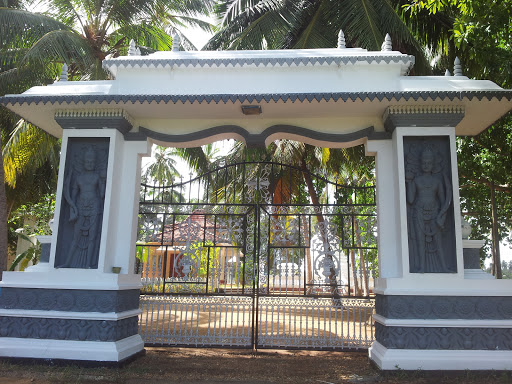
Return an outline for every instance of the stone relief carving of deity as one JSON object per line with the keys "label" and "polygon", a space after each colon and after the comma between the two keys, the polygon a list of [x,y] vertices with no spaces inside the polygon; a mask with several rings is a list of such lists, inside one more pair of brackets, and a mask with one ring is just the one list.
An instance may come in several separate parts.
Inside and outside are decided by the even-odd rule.
{"label": "stone relief carving of deity", "polygon": [[405,174],[408,228],[410,273],[439,273],[456,272],[455,259],[454,239],[450,239],[453,225],[452,190],[449,166],[445,160],[448,154],[437,146],[435,141],[423,141],[404,145],[405,151]]}
{"label": "stone relief carving of deity", "polygon": [[56,267],[61,268],[75,268],[96,269],[98,265],[99,251],[103,214],[106,180],[106,172],[108,152],[104,145],[72,143],[76,145],[68,156],[71,162],[67,165],[63,188],[63,204],[67,204],[65,211],[69,215],[61,215],[60,228],[65,228],[62,232],[65,236],[59,236],[59,243],[66,251],[57,256]]}

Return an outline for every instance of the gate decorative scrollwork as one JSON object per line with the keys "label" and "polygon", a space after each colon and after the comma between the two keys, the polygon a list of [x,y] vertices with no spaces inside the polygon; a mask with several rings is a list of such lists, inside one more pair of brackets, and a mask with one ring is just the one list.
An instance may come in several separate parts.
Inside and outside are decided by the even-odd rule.
{"label": "gate decorative scrollwork", "polygon": [[332,349],[367,348],[373,339],[373,325],[371,319],[373,309],[372,284],[377,252],[375,241],[376,223],[374,186],[368,185],[342,185],[313,174],[307,175],[318,188],[321,204],[310,204],[303,170],[297,167],[273,162],[246,162],[224,165],[197,177],[167,186],[143,184],[141,190],[136,270],[142,278],[140,332],[147,343],[163,345],[190,345]]}

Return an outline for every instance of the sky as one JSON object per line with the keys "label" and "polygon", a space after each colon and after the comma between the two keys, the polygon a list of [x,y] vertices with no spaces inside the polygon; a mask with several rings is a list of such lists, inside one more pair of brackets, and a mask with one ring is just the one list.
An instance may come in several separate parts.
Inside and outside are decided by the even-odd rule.
{"label": "sky", "polygon": [[[198,50],[201,50],[202,48],[210,38],[213,34],[204,31],[200,29],[196,29],[188,28],[190,29],[186,30],[185,34],[189,39],[195,45]],[[205,20],[210,22],[212,24],[212,20]]]}

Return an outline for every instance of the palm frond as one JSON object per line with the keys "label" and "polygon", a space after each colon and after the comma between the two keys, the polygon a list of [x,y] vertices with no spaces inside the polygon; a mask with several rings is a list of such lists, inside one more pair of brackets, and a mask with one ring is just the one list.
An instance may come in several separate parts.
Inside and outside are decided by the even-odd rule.
{"label": "palm frond", "polygon": [[85,40],[73,31],[64,31],[58,30],[49,32],[36,42],[25,55],[22,63],[34,63],[44,65],[50,62],[58,61],[70,63],[76,63],[85,69],[94,63],[94,55],[92,50]]}
{"label": "palm frond", "polygon": [[283,48],[287,48],[291,47],[296,49],[315,48],[334,47],[335,38],[338,34],[331,30],[331,26],[328,18],[325,17],[327,11],[326,7],[328,2],[323,1],[313,4],[316,6],[310,8],[307,13],[303,12],[303,23],[300,28],[299,33],[296,33],[296,37],[292,40],[288,46],[284,46]]}
{"label": "palm frond", "polygon": [[48,161],[57,167],[59,159],[59,151],[60,147],[58,139],[55,138],[24,120],[20,120],[11,134],[3,149],[2,154],[4,163],[5,181],[10,187],[16,187],[17,176],[33,171]]}
{"label": "palm frond", "polygon": [[25,91],[32,86],[43,85],[53,82],[57,77],[60,72],[61,65],[55,64],[49,64],[44,66],[36,65],[28,65],[17,68],[13,68],[6,70],[0,72],[0,94],[18,94]]}
{"label": "palm frond", "polygon": [[284,4],[282,0],[264,0],[259,2],[252,8],[246,9],[235,18],[232,23],[223,28],[213,36],[203,49],[261,49],[265,48],[265,43],[269,49],[277,49],[280,42],[284,42],[292,24],[289,19],[293,21],[296,17],[295,14],[298,10],[297,5],[292,2],[289,4]]}
{"label": "palm frond", "polygon": [[56,30],[70,30],[65,24],[42,14],[33,13],[22,10],[7,8],[0,8],[0,48],[4,49],[21,47],[30,45],[38,40],[48,32]]}
{"label": "palm frond", "polygon": [[87,21],[83,19],[87,17],[86,15],[81,15],[78,9],[81,6],[83,10],[84,5],[91,2],[87,1],[83,3],[71,0],[53,0],[47,3],[48,8],[47,15],[51,17],[55,17],[57,20],[60,20],[70,27],[73,28],[78,27],[77,23],[83,28]]}
{"label": "palm frond", "polygon": [[228,25],[233,22],[236,17],[241,14],[246,10],[254,7],[259,0],[229,0],[217,3],[215,7],[215,12],[219,15],[223,15],[219,25],[224,26]]}
{"label": "palm frond", "polygon": [[431,74],[431,67],[425,53],[424,45],[421,45],[415,34],[411,30],[402,20],[403,20],[399,14],[399,10],[394,7],[390,2],[390,0],[385,0],[381,1],[377,1],[376,6],[381,22],[381,30],[386,33],[390,34],[392,39],[393,49],[406,53],[414,55],[416,60],[414,69],[416,74]]}
{"label": "palm frond", "polygon": [[117,54],[121,53],[126,54],[129,43],[132,39],[139,45],[155,50],[170,50],[172,46],[172,39],[163,29],[145,22],[138,24],[124,26],[118,29],[109,36],[111,42],[108,54]]}
{"label": "palm frond", "polygon": [[214,32],[214,26],[210,23],[206,21],[193,17],[186,16],[182,15],[170,14],[166,16],[166,22],[170,24],[170,26],[179,26],[187,28],[198,28],[204,31],[209,32]]}
{"label": "palm frond", "polygon": [[175,154],[185,160],[190,168],[200,173],[204,173],[208,171],[210,165],[210,161],[201,147],[196,147],[192,148],[176,148],[173,150]]}
{"label": "palm frond", "polygon": [[186,17],[196,17],[202,15],[208,16],[213,10],[216,2],[213,0],[169,0],[164,2],[166,8],[169,12],[182,15]]}
{"label": "palm frond", "polygon": [[343,5],[344,11],[340,16],[340,26],[345,32],[346,38],[353,42],[353,46],[362,47],[371,50],[380,50],[385,35],[379,26],[379,16],[372,0],[346,0]]}

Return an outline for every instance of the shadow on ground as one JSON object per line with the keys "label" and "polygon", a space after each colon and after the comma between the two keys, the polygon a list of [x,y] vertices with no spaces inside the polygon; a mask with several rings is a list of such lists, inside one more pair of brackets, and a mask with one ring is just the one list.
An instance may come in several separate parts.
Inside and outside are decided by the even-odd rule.
{"label": "shadow on ground", "polygon": [[360,383],[490,383],[512,383],[510,375],[506,373],[490,372],[484,373],[462,372],[448,374],[422,371],[410,372],[399,371],[393,374],[382,374],[368,362],[367,352],[284,351],[266,350],[255,353],[248,350],[197,348],[147,348],[147,354],[121,368],[85,368],[74,365],[64,366],[54,366],[47,364],[14,364],[10,362],[0,361],[0,384],[55,383],[107,383],[148,384],[179,383],[183,384],[216,383],[278,384],[285,383],[313,383],[317,384]]}

